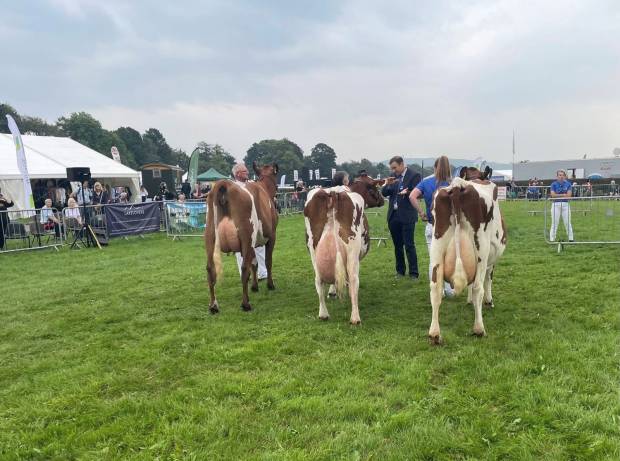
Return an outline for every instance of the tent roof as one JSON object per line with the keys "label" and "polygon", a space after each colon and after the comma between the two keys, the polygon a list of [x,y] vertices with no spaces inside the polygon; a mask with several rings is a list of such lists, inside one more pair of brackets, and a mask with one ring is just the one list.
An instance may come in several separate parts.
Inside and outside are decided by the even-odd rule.
{"label": "tent roof", "polygon": [[210,169],[203,173],[199,175],[198,174],[197,180],[206,181],[212,181],[222,179],[229,179],[229,176],[226,176],[222,174],[213,168],[208,168]]}
{"label": "tent roof", "polygon": [[[66,178],[66,167],[90,167],[93,178],[134,177],[140,176],[138,172],[96,151],[69,138],[48,136],[22,135],[22,141],[24,146],[29,175],[32,179],[45,178]],[[20,179],[21,175],[18,168],[14,142],[11,135],[0,133],[0,179]]]}

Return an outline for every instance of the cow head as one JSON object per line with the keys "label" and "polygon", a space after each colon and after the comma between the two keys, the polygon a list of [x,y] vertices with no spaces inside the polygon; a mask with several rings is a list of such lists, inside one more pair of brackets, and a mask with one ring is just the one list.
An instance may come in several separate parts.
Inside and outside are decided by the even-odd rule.
{"label": "cow head", "polygon": [[277,176],[279,169],[277,163],[262,165],[264,166],[259,167],[256,162],[253,162],[253,168],[258,178],[258,182],[262,184],[267,191],[271,197],[275,197],[277,190]]}
{"label": "cow head", "polygon": [[472,167],[462,167],[459,174],[460,177],[466,180],[490,180],[493,170],[487,165],[482,173],[478,168]]}
{"label": "cow head", "polygon": [[349,185],[349,189],[353,192],[360,194],[365,201],[366,207],[370,208],[383,206],[384,202],[384,198],[378,188],[384,184],[385,180],[375,180],[366,175],[364,175],[357,178],[354,182]]}

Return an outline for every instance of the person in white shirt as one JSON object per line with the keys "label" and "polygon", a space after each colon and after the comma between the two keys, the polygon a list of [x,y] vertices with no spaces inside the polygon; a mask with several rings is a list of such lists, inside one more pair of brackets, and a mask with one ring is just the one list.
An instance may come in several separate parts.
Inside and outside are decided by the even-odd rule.
{"label": "person in white shirt", "polygon": [[[235,183],[244,188],[249,179],[249,172],[244,163],[238,163],[233,166],[232,171]],[[256,260],[258,265],[257,276],[258,280],[262,280],[267,278],[267,271],[265,263],[265,246],[255,247]],[[238,252],[235,253],[239,272],[241,276],[241,269],[243,261],[242,255]]]}
{"label": "person in white shirt", "polygon": [[45,205],[41,208],[40,213],[40,222],[45,230],[49,230],[53,229],[56,237],[60,237],[61,226],[59,218],[56,215],[55,209],[52,206],[52,199],[49,198],[44,201]]}
{"label": "person in white shirt", "polygon": [[82,223],[82,220],[79,207],[75,199],[69,197],[68,204],[67,202],[68,207],[64,209],[64,214],[65,218],[74,218],[81,227]]}

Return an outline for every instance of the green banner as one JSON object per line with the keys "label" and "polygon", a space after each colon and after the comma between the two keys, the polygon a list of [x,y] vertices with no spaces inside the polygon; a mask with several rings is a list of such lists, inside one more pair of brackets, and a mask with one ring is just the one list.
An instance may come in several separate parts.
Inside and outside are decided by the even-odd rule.
{"label": "green banner", "polygon": [[198,166],[200,150],[199,148],[195,148],[191,155],[190,159],[187,179],[192,188],[196,182],[198,174]]}

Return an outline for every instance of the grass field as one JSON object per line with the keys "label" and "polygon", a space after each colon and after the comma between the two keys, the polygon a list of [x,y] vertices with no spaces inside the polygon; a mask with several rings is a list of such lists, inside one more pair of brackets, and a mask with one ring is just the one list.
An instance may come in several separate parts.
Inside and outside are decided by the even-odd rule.
{"label": "grass field", "polygon": [[561,255],[544,243],[540,216],[530,216],[517,204],[502,205],[509,230],[508,248],[495,273],[495,309],[485,311],[486,338],[471,337],[473,313],[463,296],[443,304],[440,319],[445,346],[433,348],[426,339],[431,314],[426,273],[428,258],[421,227],[415,230],[423,282],[394,279],[392,247],[374,247],[362,263],[360,295],[361,327],[350,327],[348,301],[330,301],[330,322],[320,322],[312,269],[304,243],[304,225],[300,216],[281,219],[275,256],[275,293],[263,287],[251,297],[255,310],[249,313],[240,311],[240,288],[233,257],[225,257],[225,279],[217,288],[222,313],[209,316],[203,243],[200,239],[168,240],[162,235],[115,241],[105,250],[49,251],[0,255],[3,287],[0,338],[0,459],[251,459],[274,460],[307,459],[438,459],[620,459],[619,354],[620,248],[597,246],[569,247]]}

